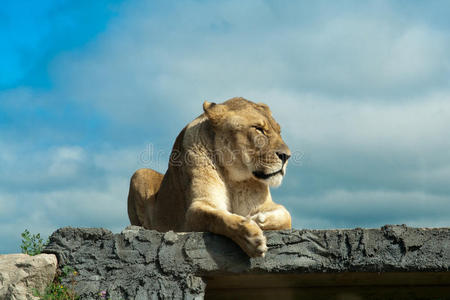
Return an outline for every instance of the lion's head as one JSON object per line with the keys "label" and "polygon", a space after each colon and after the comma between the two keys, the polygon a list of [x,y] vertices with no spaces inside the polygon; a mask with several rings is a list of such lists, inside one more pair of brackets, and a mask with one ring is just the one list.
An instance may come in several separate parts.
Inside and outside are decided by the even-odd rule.
{"label": "lion's head", "polygon": [[276,186],[280,185],[285,174],[288,160],[291,154],[288,147],[281,138],[279,125],[273,118],[267,105],[260,103],[254,103],[243,98],[233,98],[221,104],[206,102],[203,105],[204,112],[211,124],[215,134],[214,141],[215,155],[219,164],[225,169],[231,180],[238,181],[248,180],[252,178],[271,186]]}

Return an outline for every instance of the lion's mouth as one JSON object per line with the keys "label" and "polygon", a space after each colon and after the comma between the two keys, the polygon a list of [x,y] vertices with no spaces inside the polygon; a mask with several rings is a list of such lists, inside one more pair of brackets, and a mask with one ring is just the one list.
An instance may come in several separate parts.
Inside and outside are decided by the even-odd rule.
{"label": "lion's mouth", "polygon": [[266,174],[264,172],[260,171],[253,171],[253,174],[256,178],[265,180],[266,179],[267,179],[278,174],[284,175],[284,173],[283,169],[281,169],[277,171],[272,173]]}

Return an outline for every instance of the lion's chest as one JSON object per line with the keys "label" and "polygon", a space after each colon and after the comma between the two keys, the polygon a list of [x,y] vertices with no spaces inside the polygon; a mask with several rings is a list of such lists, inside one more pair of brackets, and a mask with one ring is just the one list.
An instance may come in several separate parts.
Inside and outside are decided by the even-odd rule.
{"label": "lion's chest", "polygon": [[228,194],[229,198],[230,212],[243,216],[253,215],[259,208],[270,196],[268,191],[266,188],[260,189],[262,187],[242,184],[231,189],[230,189]]}

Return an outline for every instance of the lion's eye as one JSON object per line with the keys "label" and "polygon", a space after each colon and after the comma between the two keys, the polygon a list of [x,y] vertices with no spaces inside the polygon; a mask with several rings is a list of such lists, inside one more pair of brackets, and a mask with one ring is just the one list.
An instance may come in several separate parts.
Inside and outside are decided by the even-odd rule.
{"label": "lion's eye", "polygon": [[265,131],[262,127],[258,126],[254,126],[255,129],[259,132],[263,134],[265,134]]}

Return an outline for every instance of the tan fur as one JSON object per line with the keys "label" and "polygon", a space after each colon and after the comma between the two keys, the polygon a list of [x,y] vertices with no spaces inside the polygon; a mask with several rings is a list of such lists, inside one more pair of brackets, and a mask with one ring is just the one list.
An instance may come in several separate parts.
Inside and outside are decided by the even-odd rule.
{"label": "tan fur", "polygon": [[283,179],[290,151],[280,136],[280,127],[272,117],[269,107],[264,104],[257,104],[242,98],[233,98],[221,104],[205,102],[203,106],[205,112],[185,127],[178,136],[173,147],[168,169],[165,175],[149,169],[140,169],[132,176],[128,200],[128,211],[131,224],[161,231],[208,231],[227,236],[237,243],[250,256],[263,256],[267,250],[266,241],[262,230],[291,229],[291,216],[284,207],[273,202],[271,196],[269,186],[278,186]]}

